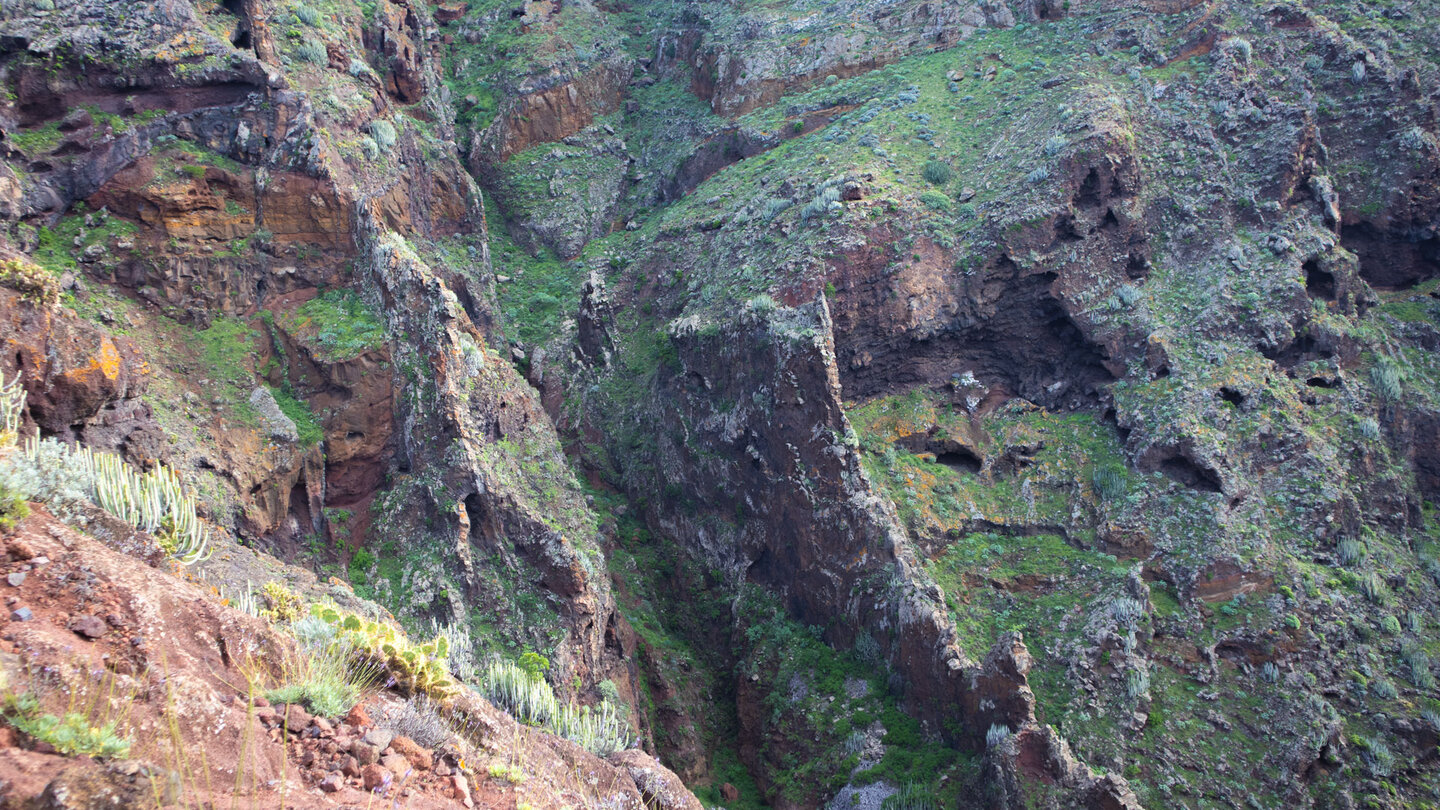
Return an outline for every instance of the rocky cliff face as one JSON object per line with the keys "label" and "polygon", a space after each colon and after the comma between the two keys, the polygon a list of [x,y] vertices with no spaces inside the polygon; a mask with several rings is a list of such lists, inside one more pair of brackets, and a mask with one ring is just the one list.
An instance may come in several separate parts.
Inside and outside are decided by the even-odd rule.
{"label": "rocky cliff face", "polygon": [[[1437,536],[1437,170],[1435,41],[1420,4],[1383,11],[1340,0],[1273,5],[1107,0],[813,5],[343,2],[117,3],[30,0],[0,16],[1,254],[0,367],[28,392],[22,429],[181,469],[211,524],[248,545],[350,584],[416,630],[442,628],[474,657],[542,652],[561,698],[624,707],[636,734],[713,804],[807,807],[873,803],[895,793],[950,806],[1399,805],[1422,801],[1434,776]],[[644,793],[648,764],[617,762]]]}

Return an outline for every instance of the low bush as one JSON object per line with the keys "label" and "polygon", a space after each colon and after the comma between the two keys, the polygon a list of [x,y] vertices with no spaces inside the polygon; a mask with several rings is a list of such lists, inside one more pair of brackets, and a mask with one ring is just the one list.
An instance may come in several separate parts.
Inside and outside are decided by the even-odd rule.
{"label": "low bush", "polygon": [[933,185],[943,185],[949,182],[953,177],[953,169],[945,162],[937,160],[928,160],[922,168],[922,176],[929,183]]}
{"label": "low bush", "polygon": [[324,45],[319,41],[312,39],[306,39],[300,43],[297,49],[297,56],[303,61],[314,64],[325,64],[328,60],[328,54]]}

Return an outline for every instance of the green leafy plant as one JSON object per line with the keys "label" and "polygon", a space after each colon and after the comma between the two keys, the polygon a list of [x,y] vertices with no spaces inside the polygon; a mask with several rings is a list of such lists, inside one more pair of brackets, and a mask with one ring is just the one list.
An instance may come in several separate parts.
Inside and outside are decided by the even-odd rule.
{"label": "green leafy plant", "polygon": [[0,533],[8,532],[12,530],[29,515],[29,506],[24,497],[18,492],[0,484]]}
{"label": "green leafy plant", "polygon": [[113,719],[98,725],[92,725],[91,718],[82,712],[70,711],[61,717],[43,712],[38,698],[30,692],[6,697],[3,713],[4,719],[19,731],[37,741],[46,743],[62,754],[69,756],[80,755],[107,758],[128,756],[132,742],[118,732],[119,721]]}

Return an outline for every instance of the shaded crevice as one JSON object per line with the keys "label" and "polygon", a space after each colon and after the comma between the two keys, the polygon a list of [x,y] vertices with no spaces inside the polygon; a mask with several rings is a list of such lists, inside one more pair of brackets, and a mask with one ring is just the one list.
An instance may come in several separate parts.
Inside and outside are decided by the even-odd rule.
{"label": "shaded crevice", "polygon": [[1172,447],[1154,448],[1142,456],[1137,463],[1137,467],[1143,472],[1148,473],[1158,471],[1185,486],[1198,491],[1216,493],[1222,492],[1222,483],[1219,473],[1191,458],[1184,449]]}
{"label": "shaded crevice", "polygon": [[1056,411],[1090,410],[1101,403],[1104,386],[1114,381],[1101,348],[1088,340],[1053,293],[1054,273],[1024,275],[1008,256],[1001,255],[990,268],[963,282],[964,288],[953,291],[955,303],[940,310],[945,316],[901,332],[885,328],[885,324],[913,320],[909,302],[893,294],[904,278],[878,280],[853,291],[834,314],[837,355],[846,396],[863,399],[971,374],[989,391],[981,396],[1019,397]]}
{"label": "shaded crevice", "polygon": [[1343,226],[1341,230],[1341,245],[1358,255],[1361,277],[1378,289],[1397,290],[1409,289],[1422,282],[1440,275],[1440,240],[1431,229],[1408,227],[1382,230],[1368,221]]}
{"label": "shaded crevice", "polygon": [[1145,256],[1139,253],[1131,253],[1128,257],[1126,267],[1126,276],[1132,280],[1141,280],[1148,279],[1152,269],[1149,259]]}
{"label": "shaded crevice", "polygon": [[1290,369],[1307,360],[1333,357],[1334,350],[1322,346],[1308,333],[1296,334],[1293,340],[1278,346],[1263,345],[1259,347],[1261,354],[1281,368]]}
{"label": "shaded crevice", "polygon": [[983,464],[981,459],[969,450],[962,448],[949,452],[941,452],[936,454],[936,462],[957,471],[972,473],[979,473]]}
{"label": "shaded crevice", "polygon": [[1304,263],[1306,292],[1312,297],[1334,302],[1336,296],[1336,281],[1333,274],[1321,268],[1318,260],[1312,258]]}

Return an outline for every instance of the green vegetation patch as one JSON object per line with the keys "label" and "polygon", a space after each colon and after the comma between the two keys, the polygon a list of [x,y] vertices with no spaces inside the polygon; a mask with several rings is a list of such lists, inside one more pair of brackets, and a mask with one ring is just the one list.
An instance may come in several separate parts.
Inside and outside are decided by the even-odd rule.
{"label": "green vegetation patch", "polygon": [[383,349],[386,344],[386,328],[382,320],[353,290],[326,290],[291,312],[277,313],[276,319],[287,331],[310,344],[316,351],[318,357],[328,362],[341,362],[355,358],[364,353]]}
{"label": "green vegetation patch", "polygon": [[270,390],[282,412],[296,425],[301,447],[312,447],[324,439],[323,428],[314,413],[306,402],[297,398],[284,388],[269,386]]}
{"label": "green vegetation patch", "polygon": [[543,345],[558,332],[562,320],[573,315],[578,307],[581,283],[585,273],[582,262],[564,262],[547,248],[541,247],[532,254],[516,244],[499,224],[502,220],[492,195],[486,195],[487,218],[497,226],[490,229],[491,257],[496,274],[507,279],[496,285],[497,300],[508,332],[528,346]]}
{"label": "green vegetation patch", "polygon": [[85,224],[85,203],[77,203],[72,213],[61,218],[53,228],[41,226],[37,235],[37,246],[31,257],[34,262],[58,275],[78,268],[77,258],[88,248],[98,245],[106,248],[107,252],[114,250],[116,242],[122,238],[133,237],[138,231],[138,227],[129,221],[113,215],[92,214],[90,227]]}
{"label": "green vegetation patch", "polygon": [[[886,689],[875,657],[866,662],[856,654],[838,652],[821,641],[821,627],[805,627],[789,618],[776,598],[754,586],[745,586],[737,603],[748,652],[740,667],[740,677],[755,679],[763,690],[765,734],[762,752],[775,746],[792,754],[779,759],[784,766],[772,773],[777,790],[789,802],[826,795],[852,782],[865,785],[882,779],[893,784],[914,784],[938,792],[947,782],[953,792],[967,779],[956,779],[974,766],[967,755],[923,734],[917,721],[902,712]],[[855,774],[868,735],[880,734],[886,752],[880,762]]]}

